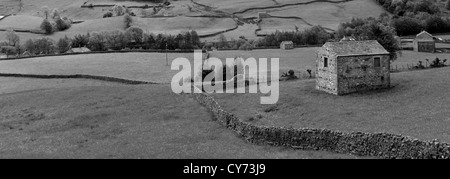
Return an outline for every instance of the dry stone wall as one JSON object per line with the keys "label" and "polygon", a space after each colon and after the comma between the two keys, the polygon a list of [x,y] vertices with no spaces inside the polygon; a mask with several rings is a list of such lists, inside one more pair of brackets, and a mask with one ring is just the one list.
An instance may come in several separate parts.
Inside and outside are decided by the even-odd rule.
{"label": "dry stone wall", "polygon": [[[362,156],[371,156],[392,159],[450,159],[450,144],[435,141],[424,141],[403,136],[385,133],[371,133],[355,132],[349,133],[329,130],[327,129],[310,129],[306,128],[300,129],[277,127],[258,126],[242,121],[233,114],[226,111],[209,95],[205,93],[192,93],[194,98],[212,112],[218,122],[230,129],[234,131],[249,142],[260,144],[268,144],[278,146],[284,146],[297,149],[310,150],[319,150],[351,154]],[[199,89],[194,90],[199,91]]]}

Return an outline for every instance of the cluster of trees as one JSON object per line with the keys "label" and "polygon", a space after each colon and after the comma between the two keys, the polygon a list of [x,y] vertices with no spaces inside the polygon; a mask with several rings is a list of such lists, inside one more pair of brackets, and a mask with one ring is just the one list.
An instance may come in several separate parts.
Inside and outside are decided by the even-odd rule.
{"label": "cluster of trees", "polygon": [[40,28],[47,34],[51,34],[54,32],[58,31],[62,31],[70,28],[71,27],[72,21],[66,17],[61,17],[61,14],[59,10],[55,8],[56,9],[51,10],[47,7],[43,7],[42,10],[42,15],[44,18],[43,22],[41,24]]}
{"label": "cluster of trees", "polygon": [[379,4],[383,6],[387,11],[396,15],[401,16],[421,13],[438,14],[441,12],[440,8],[434,3],[428,0],[413,1],[411,0],[376,0]]}
{"label": "cluster of trees", "polygon": [[369,18],[365,19],[355,18],[348,22],[340,24],[340,25],[335,35],[336,40],[342,39],[344,37],[352,37],[356,40],[377,40],[389,53],[390,51],[390,56],[392,60],[396,59],[398,53],[401,49],[400,42],[396,35],[395,29],[383,20],[383,16],[377,19],[375,18]]}
{"label": "cluster of trees", "polygon": [[285,32],[276,31],[276,32],[264,37],[263,39],[257,41],[256,46],[261,47],[275,46],[279,46],[282,41],[292,41],[297,45],[312,45],[323,44],[332,38],[332,34],[328,33],[323,27],[319,26],[314,26],[310,28],[302,31],[297,30],[295,31],[283,31]]}
{"label": "cluster of trees", "polygon": [[135,15],[130,9],[123,5],[116,5],[107,12],[103,15],[103,18],[106,18],[116,16],[123,16],[127,14],[132,16],[136,16]]}
{"label": "cluster of trees", "polygon": [[238,40],[232,39],[229,42],[222,33],[219,37],[219,41],[215,43],[210,42],[205,44],[204,49],[210,50],[213,46],[218,49],[223,49],[246,50],[251,50],[254,48],[275,47],[279,47],[280,43],[284,41],[293,41],[297,45],[314,45],[323,44],[328,41],[333,37],[333,34],[327,32],[323,27],[319,26],[314,26],[310,28],[302,31],[297,30],[295,31],[277,31],[262,38],[257,40],[249,40],[242,36]]}
{"label": "cluster of trees", "polygon": [[3,42],[0,42],[0,47],[3,53],[10,55],[22,54],[25,50],[33,55],[46,54],[63,53],[67,52],[70,48],[87,47],[94,51],[118,50],[129,49],[167,49],[171,50],[182,49],[199,49],[202,45],[199,37],[196,31],[190,31],[174,35],[144,33],[142,29],[138,27],[130,27],[124,32],[116,30],[117,31],[108,31],[74,35],[73,39],[66,36],[56,41],[49,38],[31,39],[28,40],[21,46],[19,36],[12,30],[8,32],[6,37],[7,41]]}
{"label": "cluster of trees", "polygon": [[0,52],[5,54],[8,55],[13,55],[21,52],[22,50],[20,42],[20,37],[12,30],[8,30],[5,37],[6,41],[4,41],[0,42]]}
{"label": "cluster of trees", "polygon": [[414,35],[424,30],[425,30],[431,33],[441,33],[450,32],[450,18],[443,17],[439,15],[433,15],[426,13],[422,13],[412,16],[392,17],[391,22],[392,26],[396,29],[398,35],[402,36],[409,35]]}
{"label": "cluster of trees", "polygon": [[[450,32],[450,19],[442,14],[441,10],[437,4],[438,2],[434,1],[434,3],[429,0],[412,1],[410,0],[375,0],[380,4],[389,12],[393,13],[395,15],[391,18],[385,18],[396,30],[397,34],[401,36],[412,35],[419,33],[423,30],[425,30],[431,33],[439,33]],[[450,0],[447,0],[447,7],[450,11]],[[387,14],[382,15],[387,17]]]}
{"label": "cluster of trees", "polygon": [[211,50],[213,47],[217,49],[223,49],[248,50],[252,50],[256,45],[256,41],[247,39],[243,36],[240,36],[238,40],[234,39],[228,40],[227,39],[222,33],[219,37],[219,41],[217,42],[208,42],[204,44],[203,49],[206,50]]}

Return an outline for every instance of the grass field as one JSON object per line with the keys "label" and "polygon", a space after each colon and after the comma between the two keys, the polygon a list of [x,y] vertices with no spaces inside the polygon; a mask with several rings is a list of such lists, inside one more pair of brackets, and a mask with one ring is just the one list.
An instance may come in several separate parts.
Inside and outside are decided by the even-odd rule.
{"label": "grass field", "polygon": [[[289,7],[282,8],[270,10],[266,11],[270,14],[276,16],[286,16],[301,17],[306,21],[314,25],[321,25],[321,26],[333,29],[337,29],[339,24],[343,22],[349,21],[354,18],[378,17],[381,13],[385,12],[382,7],[377,4],[372,0],[356,0],[349,2],[336,4],[326,3],[327,2],[319,3],[314,3],[306,5]],[[289,22],[286,22],[286,25],[289,25]]]}
{"label": "grass field", "polygon": [[34,16],[16,15],[15,16],[11,16],[7,17],[0,21],[0,29],[6,29],[11,28],[16,29],[35,30],[40,30],[40,26],[43,20],[43,18]]}
{"label": "grass field", "polygon": [[[118,53],[114,54],[94,54],[69,56],[47,57],[32,59],[28,59],[9,61],[0,61],[0,73],[14,73],[37,74],[85,74],[115,77],[134,80],[149,81],[168,83],[177,72],[170,70],[170,66],[166,66],[165,57],[164,53]],[[193,54],[169,54],[168,57],[172,59],[182,56],[193,60]]]}
{"label": "grass field", "polygon": [[[163,18],[136,18],[132,25],[140,27],[145,30],[152,33],[176,34],[190,30],[196,30],[199,35],[209,34],[222,31],[228,29],[235,27],[237,23],[233,19],[229,18],[213,18],[193,17],[189,17],[177,16],[179,17]],[[159,24],[161,25],[154,25]]]}
{"label": "grass field", "polygon": [[214,96],[225,109],[237,115],[243,120],[259,125],[270,126],[279,126],[299,128],[324,128],[341,131],[384,132],[403,135],[425,140],[439,139],[444,142],[450,142],[450,114],[448,110],[450,98],[448,87],[450,80],[445,74],[450,73],[450,68],[441,68],[443,69],[426,70],[391,74],[392,89],[338,96],[315,90],[315,80],[300,80],[280,83],[280,99],[276,105],[260,105],[260,94],[215,94]]}
{"label": "grass field", "polygon": [[0,78],[0,84],[8,86],[17,86],[13,92],[11,88],[0,88],[0,158],[358,158],[354,156],[323,152],[295,150],[277,147],[261,146],[247,143],[232,132],[213,121],[206,109],[201,106],[189,96],[183,96],[172,93],[169,86],[156,85],[127,86],[118,84],[84,80],[55,80],[12,78]]}
{"label": "grass field", "polygon": [[300,29],[306,29],[311,27],[310,25],[306,24],[303,20],[297,19],[289,19],[271,18],[264,18],[262,22],[260,23],[261,31],[257,33],[262,34],[266,34],[268,35],[273,33],[277,31],[295,31],[297,26]]}
{"label": "grass field", "polygon": [[[50,74],[85,74],[116,77],[134,80],[159,82],[162,83],[170,83],[171,79],[178,71],[174,71],[170,70],[170,66],[166,66],[165,53],[113,53],[111,54],[94,54],[46,57],[25,59],[8,61],[0,61],[0,73]],[[242,57],[245,59],[252,57],[256,59],[263,58],[279,58],[280,69],[280,73],[292,70],[299,72],[306,73],[307,69],[315,70],[316,51],[317,47],[299,48],[291,50],[270,49],[247,51],[215,51],[211,52],[211,57],[216,57],[224,61],[228,58]],[[443,59],[448,58],[448,54],[438,53],[421,53],[410,51],[403,51],[401,56],[391,64],[393,68],[407,68],[408,65],[416,65],[420,59],[423,63],[427,58],[431,60],[437,57]],[[174,59],[180,57],[184,57],[192,61],[194,53],[168,53],[169,64]]]}
{"label": "grass field", "polygon": [[[202,35],[214,33],[235,27],[235,23],[232,19],[203,17],[204,18],[190,18],[185,16],[217,16],[228,17],[232,13],[243,11],[250,8],[261,7],[269,7],[269,9],[259,10],[253,10],[237,15],[245,17],[256,16],[259,11],[268,11],[271,15],[282,16],[293,16],[302,18],[312,25],[321,25],[332,29],[336,29],[338,24],[354,17],[377,17],[380,13],[384,12],[382,8],[376,4],[371,0],[358,0],[342,3],[316,2],[305,5],[300,5],[272,8],[271,7],[302,2],[313,2],[309,0],[232,0],[225,1],[213,0],[196,0],[194,1],[206,5],[206,7],[192,3],[190,0],[181,0],[175,1],[168,7],[162,9],[154,15],[163,16],[177,16],[173,18],[162,18],[152,19],[136,17],[133,25],[139,26],[150,32],[157,33],[166,33],[171,34],[191,30],[197,30]],[[72,37],[77,34],[82,34],[94,31],[108,31],[122,28],[123,20],[119,18],[101,18],[111,7],[80,8],[85,2],[95,4],[153,5],[152,3],[131,1],[99,0],[91,0],[87,1],[83,0],[23,0],[23,7],[20,8],[18,2],[13,0],[0,0],[0,15],[17,14],[15,17],[8,17],[0,22],[0,28],[5,27],[12,27],[29,30],[34,29],[38,29],[43,17],[41,10],[44,5],[51,9],[56,8],[61,11],[61,16],[70,18],[77,21],[81,20],[86,22],[78,24],[74,24],[71,29],[63,32],[58,32],[49,36],[45,36],[56,40],[66,35]],[[263,34],[272,32],[276,30],[294,30],[294,24],[298,26],[300,30],[310,27],[301,20],[293,19],[288,19],[274,18],[263,21],[261,25]],[[254,32],[258,27],[253,24],[245,24],[236,30],[223,34],[229,39],[244,36],[249,39],[258,39]],[[33,38],[43,37],[43,35],[22,33],[24,34],[19,34],[23,41]],[[132,9],[133,12],[139,16],[144,15],[142,9]],[[217,37],[209,37],[201,40],[213,41],[217,40]],[[152,13],[153,9],[147,9],[145,14]],[[0,31],[0,35],[4,34]]]}

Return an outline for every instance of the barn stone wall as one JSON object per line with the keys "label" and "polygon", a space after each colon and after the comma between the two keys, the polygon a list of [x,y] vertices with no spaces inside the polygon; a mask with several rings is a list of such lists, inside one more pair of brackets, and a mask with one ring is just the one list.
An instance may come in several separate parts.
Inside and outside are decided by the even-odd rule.
{"label": "barn stone wall", "polygon": [[419,52],[435,52],[435,42],[428,42],[414,41],[413,46],[414,51]]}
{"label": "barn stone wall", "polygon": [[[316,60],[316,88],[317,90],[321,90],[332,94],[338,94],[338,85],[337,83],[338,81],[336,57],[330,54],[326,51],[322,49],[318,51],[318,56]],[[323,57],[327,57],[328,59],[328,67],[324,67],[324,62]]]}
{"label": "barn stone wall", "polygon": [[[388,88],[390,85],[390,62],[389,55],[379,55],[371,56],[358,56],[338,57],[338,66],[337,70],[338,76],[338,95],[346,94],[359,91],[363,91],[377,89]],[[380,63],[381,67],[374,67],[374,57],[381,57]]]}

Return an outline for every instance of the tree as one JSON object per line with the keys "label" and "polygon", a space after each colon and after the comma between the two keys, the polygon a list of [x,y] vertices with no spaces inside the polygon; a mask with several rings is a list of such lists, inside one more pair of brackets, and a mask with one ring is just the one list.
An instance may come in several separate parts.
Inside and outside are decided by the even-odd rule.
{"label": "tree", "polygon": [[401,18],[394,19],[393,18],[391,23],[392,25],[396,30],[396,31],[399,36],[412,35],[416,34],[421,32],[424,28],[421,24],[420,20],[414,18],[408,17],[399,17]]}
{"label": "tree", "polygon": [[145,48],[143,49],[149,49],[154,48],[155,44],[155,41],[154,34],[144,34],[144,40],[143,38],[144,43],[143,47]]}
{"label": "tree", "polygon": [[52,34],[53,32],[53,27],[50,22],[46,19],[45,18],[41,24],[40,28],[46,33],[44,34]]}
{"label": "tree", "polygon": [[85,35],[77,34],[79,35],[75,35],[72,41],[72,47],[84,47],[88,45],[89,41],[89,35]]}
{"label": "tree", "polygon": [[66,36],[64,38],[60,38],[57,43],[57,51],[60,53],[64,53],[68,51],[71,47],[71,39]]}
{"label": "tree", "polygon": [[175,38],[174,40],[175,40],[177,44],[177,48],[180,48],[184,46],[185,44],[184,36],[182,34],[178,34]]}
{"label": "tree", "polygon": [[34,40],[34,45],[36,49],[38,55],[39,54],[53,54],[55,51],[55,44],[53,40],[49,38],[42,38],[35,41]]}
{"label": "tree", "polygon": [[30,39],[26,41],[24,45],[24,46],[26,50],[27,51],[34,55],[36,55],[38,53],[33,40],[31,39]]}
{"label": "tree", "polygon": [[105,33],[99,32],[93,32],[89,39],[89,46],[92,51],[105,51],[107,49],[106,46],[106,38],[104,34]]}
{"label": "tree", "polygon": [[142,44],[143,40],[143,35],[144,33],[142,29],[138,27],[133,26],[133,27],[128,28],[125,33],[131,44],[138,45]]}
{"label": "tree", "polygon": [[7,31],[6,35],[6,39],[8,42],[9,46],[11,46],[16,47],[20,45],[20,38],[15,32],[15,31],[11,30],[11,29]]}
{"label": "tree", "polygon": [[401,50],[399,42],[396,38],[396,33],[394,28],[390,26],[384,24],[378,20],[374,18],[368,18],[366,19],[354,19],[350,22],[341,24],[339,29],[336,34],[336,37],[339,39],[349,35],[353,36],[357,40],[377,40],[390,54],[391,61],[397,59],[397,55]]}
{"label": "tree", "polygon": [[201,45],[200,39],[198,33],[194,30],[192,30],[190,34],[191,34],[191,39],[192,47],[198,49]]}
{"label": "tree", "polygon": [[4,53],[9,56],[12,55],[17,55],[17,48],[12,46],[2,46],[0,49],[2,50],[0,50],[3,54]]}
{"label": "tree", "polygon": [[70,28],[71,26],[71,25],[70,21],[66,20],[66,21],[60,18],[58,18],[57,20],[56,18],[56,22],[55,20],[57,30],[62,31]]}
{"label": "tree", "polygon": [[124,6],[120,5],[115,5],[112,9],[115,16],[121,16],[125,14],[126,12],[126,8]]}
{"label": "tree", "polygon": [[128,42],[125,34],[117,30],[113,31],[111,31],[105,34],[106,36],[106,43],[108,48],[115,50],[120,50],[125,48]]}
{"label": "tree", "polygon": [[155,39],[155,48],[160,49],[166,49],[167,40],[165,35],[161,34],[158,34]]}
{"label": "tree", "polygon": [[45,16],[45,19],[49,19],[48,18],[50,14],[50,8],[46,6],[43,6],[41,9],[41,11],[43,15],[44,18]]}
{"label": "tree", "polygon": [[125,28],[126,29],[130,28],[133,21],[132,17],[128,14],[127,14],[124,16]]}
{"label": "tree", "polygon": [[228,45],[227,40],[224,34],[221,34],[219,37],[219,42],[218,47],[221,48],[228,48]]}
{"label": "tree", "polygon": [[60,19],[60,11],[56,8],[52,10],[50,14],[50,18],[53,19]]}
{"label": "tree", "polygon": [[450,0],[447,0],[446,5],[446,9],[449,10],[450,10]]}
{"label": "tree", "polygon": [[23,8],[24,4],[23,4],[22,0],[19,0],[19,8],[18,12],[21,12]]}
{"label": "tree", "polygon": [[192,37],[190,32],[189,31],[184,33],[184,39],[183,37],[184,41],[183,46],[180,48],[185,49],[191,49],[193,48]]}

